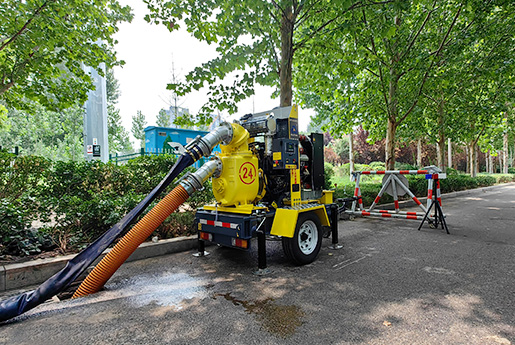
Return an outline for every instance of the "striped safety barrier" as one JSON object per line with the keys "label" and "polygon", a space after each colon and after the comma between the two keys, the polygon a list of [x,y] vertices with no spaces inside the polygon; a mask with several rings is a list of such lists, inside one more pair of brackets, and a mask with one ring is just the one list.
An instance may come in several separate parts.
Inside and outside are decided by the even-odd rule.
{"label": "striped safety barrier", "polygon": [[[373,171],[358,171],[352,172],[352,178],[355,182],[354,196],[354,200],[350,209],[346,209],[345,212],[352,215],[371,216],[386,218],[392,218],[418,220],[422,220],[430,207],[433,196],[433,190],[436,182],[436,195],[438,203],[441,207],[440,179],[446,179],[446,174],[436,167],[431,166],[423,170],[395,170]],[[362,175],[385,175],[381,189],[369,208],[365,209],[361,195],[360,183]],[[424,206],[421,201],[410,191],[405,177],[400,178],[400,175],[424,175],[428,182],[427,202]],[[408,212],[400,210],[398,196],[406,194],[418,205],[422,212]],[[375,210],[375,207],[389,187],[392,189],[387,193],[393,196],[394,202],[394,210]],[[430,223],[433,219],[427,219]]]}

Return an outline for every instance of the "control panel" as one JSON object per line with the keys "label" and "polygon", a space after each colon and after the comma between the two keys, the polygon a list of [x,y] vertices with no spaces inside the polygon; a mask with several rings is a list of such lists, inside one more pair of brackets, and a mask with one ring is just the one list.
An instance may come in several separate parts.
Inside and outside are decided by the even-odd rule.
{"label": "control panel", "polygon": [[299,169],[299,153],[298,140],[286,139],[274,140],[272,147],[272,151],[273,169]]}

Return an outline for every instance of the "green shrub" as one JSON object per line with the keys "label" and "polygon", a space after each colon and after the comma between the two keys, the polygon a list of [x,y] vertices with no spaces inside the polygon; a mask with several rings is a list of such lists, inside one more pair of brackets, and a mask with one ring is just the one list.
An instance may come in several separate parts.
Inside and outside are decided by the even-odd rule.
{"label": "green shrub", "polygon": [[23,207],[24,203],[18,200],[14,203],[7,199],[0,199],[0,255],[4,255],[25,256],[38,253],[44,250],[48,250],[52,248],[52,243],[49,237],[43,233],[35,229],[30,228],[33,212],[25,207]]}
{"label": "green shrub", "polygon": [[369,165],[370,170],[381,171],[387,170],[384,162],[371,162]]}
{"label": "green shrub", "polygon": [[348,177],[350,174],[350,163],[346,163],[339,166],[335,167],[334,166],[334,170],[335,176],[340,178],[343,177]]}
{"label": "green shrub", "polygon": [[511,174],[515,174],[515,167],[512,167],[508,168],[508,173]]}
{"label": "green shrub", "polygon": [[475,179],[477,183],[477,187],[484,187],[494,185],[496,182],[496,178],[492,176],[486,175],[478,175],[480,176],[476,176]]}
{"label": "green shrub", "polygon": [[[176,162],[176,159],[174,155],[147,155],[145,156],[141,156],[127,162],[125,166],[127,176],[126,177],[129,184],[129,188],[136,193],[141,193],[148,194],[167,174]],[[189,168],[190,171],[193,168]]]}
{"label": "green shrub", "polygon": [[[375,199],[381,188],[381,184],[375,183],[360,183],[361,194],[364,205],[370,205]],[[353,184],[347,184],[337,188],[334,195],[335,198],[344,198],[353,197],[354,193],[355,185]],[[380,201],[381,203],[392,202],[393,198],[385,193]]]}
{"label": "green shrub", "polygon": [[447,178],[441,181],[441,188],[442,192],[450,192],[463,190],[476,188],[478,187],[478,183],[476,179],[471,177],[468,175],[452,175],[447,177]]}
{"label": "green shrub", "polygon": [[38,186],[48,173],[51,165],[50,161],[44,158],[35,156],[19,156],[1,151],[0,154],[0,199],[6,198],[12,201],[20,198],[25,192],[35,192]]}
{"label": "green shrub", "polygon": [[513,174],[497,174],[493,176],[496,180],[497,183],[505,183],[514,182],[515,180],[515,175]]}
{"label": "green shrub", "polygon": [[333,165],[327,162],[324,162],[324,169],[325,181],[324,188],[326,189],[330,189],[334,188],[331,181],[334,175],[334,169]]}
{"label": "green shrub", "polygon": [[459,174],[458,170],[454,169],[450,167],[447,167],[446,173],[448,174],[446,175],[457,175]]}
{"label": "green shrub", "polygon": [[409,184],[409,188],[411,192],[417,196],[427,196],[427,193],[428,183],[424,175],[406,175]]}
{"label": "green shrub", "polygon": [[[142,156],[130,161],[126,165],[118,166],[111,163],[103,163],[99,161],[83,162],[56,162],[42,161],[47,164],[42,175],[39,169],[28,169],[31,161],[36,166],[42,165],[36,156],[20,160],[24,169],[17,168],[16,172],[23,171],[25,179],[29,181],[25,190],[35,198],[29,205],[31,210],[22,221],[11,225],[10,229],[16,229],[18,234],[24,233],[28,237],[32,236],[26,230],[31,221],[37,218],[46,223],[39,233],[47,239],[51,239],[63,252],[80,248],[97,238],[116,223],[142,200],[164,177],[175,163],[175,156],[161,155],[159,156]],[[192,209],[213,201],[213,196],[209,183],[206,182],[204,191],[195,193],[187,202]],[[170,219],[185,220],[189,232],[194,218],[194,213],[188,211],[188,215],[175,216]],[[4,189],[11,199],[17,196],[19,191]],[[155,201],[154,205],[175,186],[172,185]],[[13,164],[9,162],[3,165],[6,170]],[[160,227],[164,228],[173,226],[165,223]],[[174,228],[180,230],[181,226],[173,225]],[[171,232],[167,237],[180,232]],[[196,169],[189,168],[185,170],[192,171]],[[27,254],[34,250],[25,250]],[[12,174],[12,169],[6,172]],[[12,159],[11,155],[7,158]]]}
{"label": "green shrub", "polygon": [[394,164],[395,170],[416,170],[419,168],[415,166],[410,164],[406,163],[395,162],[395,166]]}
{"label": "green shrub", "polygon": [[196,233],[195,222],[195,211],[183,211],[181,212],[175,212],[170,215],[160,226],[154,233],[153,235],[157,235],[161,239],[171,238],[179,236],[184,236],[191,235]]}

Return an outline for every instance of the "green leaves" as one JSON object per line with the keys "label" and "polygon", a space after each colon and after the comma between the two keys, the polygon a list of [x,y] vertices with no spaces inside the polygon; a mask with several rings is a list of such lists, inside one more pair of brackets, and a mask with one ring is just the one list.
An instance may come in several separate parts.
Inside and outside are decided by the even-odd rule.
{"label": "green leaves", "polygon": [[129,6],[123,7],[116,0],[88,1],[83,0],[67,1],[61,0],[37,1],[33,0],[21,1],[8,0],[0,2],[0,96],[8,105],[18,109],[27,109],[31,105],[26,101],[36,101],[52,110],[63,109],[76,103],[85,101],[87,91],[92,88],[90,77],[83,72],[82,64],[95,67],[104,62],[109,66],[121,64],[116,58],[113,48],[114,40],[112,36],[118,31],[118,24],[122,21],[130,21],[132,17]]}
{"label": "green leaves", "polygon": [[136,115],[132,115],[132,126],[131,131],[134,137],[138,140],[140,140],[141,146],[142,147],[146,146],[145,145],[145,135],[144,130],[147,126],[147,122],[146,121],[145,116],[142,112],[138,110]]}
{"label": "green leaves", "polygon": [[4,105],[0,104],[0,130],[9,130],[10,126],[8,122],[7,112],[8,112]]}
{"label": "green leaves", "polygon": [[44,156],[50,159],[73,160],[78,160],[83,159],[83,143],[82,139],[83,131],[83,109],[79,106],[75,105],[61,112],[54,112],[46,110],[42,105],[31,103],[27,105],[33,110],[31,112],[9,109],[7,116],[7,128],[0,128],[0,146],[11,148],[15,146],[19,146],[21,154],[25,155],[32,154],[36,154]]}
{"label": "green leaves", "polygon": [[170,117],[166,112],[164,109],[161,109],[158,114],[157,116],[157,120],[156,125],[162,127],[170,127]]}
{"label": "green leaves", "polygon": [[[330,35],[335,41],[340,31],[336,29],[340,26],[350,28],[351,24],[346,18],[346,13],[359,4],[352,1],[324,1],[314,0],[273,2],[262,0],[255,1],[219,0],[204,1],[198,0],[144,0],[151,13],[147,16],[147,20],[155,23],[160,22],[166,25],[170,23],[184,23],[189,31],[198,39],[217,46],[219,56],[196,68],[187,75],[184,83],[172,83],[167,86],[180,96],[205,87],[209,87],[209,98],[199,114],[199,121],[209,118],[209,112],[226,109],[231,113],[237,110],[236,103],[254,93],[254,85],[276,86],[281,93],[281,103],[290,101],[292,76],[288,72],[295,60],[308,70],[310,65],[309,60],[315,59],[319,51],[312,46],[319,44],[321,36]],[[226,80],[234,77],[237,81],[231,85]],[[302,54],[306,54],[306,58],[296,58]],[[374,5],[367,2],[364,6]]]}
{"label": "green leaves", "polygon": [[[411,1],[395,1],[349,13],[344,20],[352,25],[340,26],[336,34],[323,31],[319,40],[310,47],[315,55],[303,51],[296,55],[294,82],[303,104],[316,109],[318,113],[315,121],[323,124],[335,134],[350,131],[359,123],[369,130],[373,139],[385,138],[388,120],[396,130],[396,140],[411,140],[417,137],[435,138],[441,129],[456,142],[480,135],[490,137],[496,133],[490,130],[499,123],[499,114],[507,109],[506,102],[514,96],[513,78],[514,72],[513,41],[515,4],[507,1],[486,2],[473,0],[465,3],[458,1],[437,2],[426,0]],[[444,120],[439,124],[439,103],[443,104]]]}

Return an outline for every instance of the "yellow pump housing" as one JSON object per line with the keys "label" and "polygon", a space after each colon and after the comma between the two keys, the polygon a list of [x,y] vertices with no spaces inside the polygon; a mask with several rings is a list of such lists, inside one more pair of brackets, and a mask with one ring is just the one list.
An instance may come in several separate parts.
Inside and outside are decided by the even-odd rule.
{"label": "yellow pump housing", "polygon": [[221,152],[218,156],[222,162],[222,172],[217,178],[213,178],[212,183],[213,193],[219,205],[223,207],[231,207],[235,206],[240,209],[253,208],[253,203],[257,198],[259,190],[258,158],[249,150],[249,132],[241,126],[233,123],[231,125],[233,129],[233,140],[227,145],[221,145]]}

